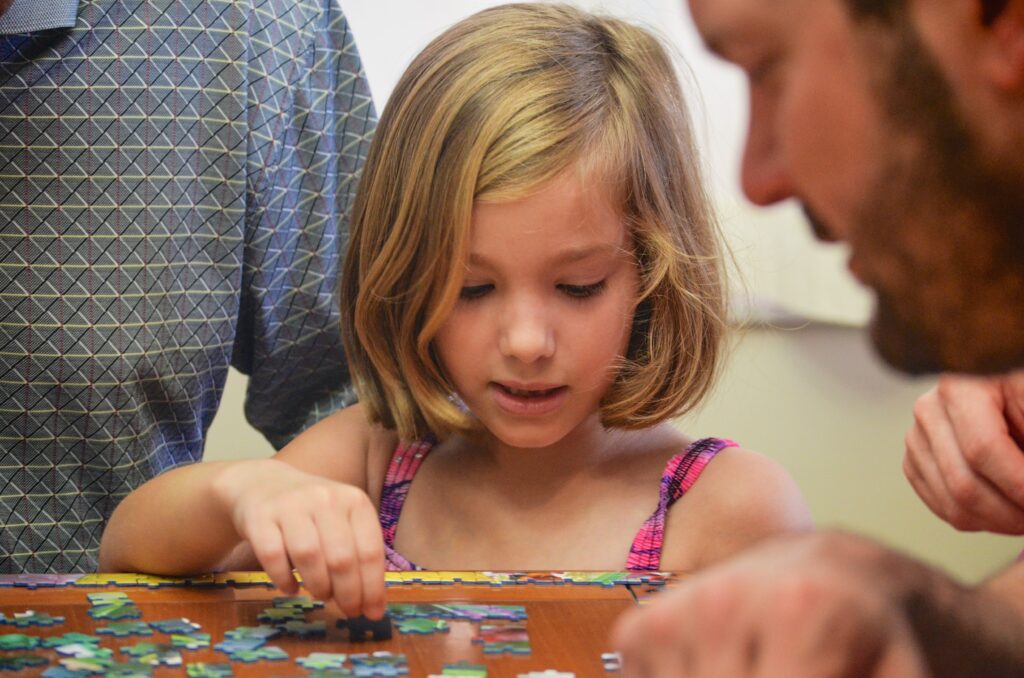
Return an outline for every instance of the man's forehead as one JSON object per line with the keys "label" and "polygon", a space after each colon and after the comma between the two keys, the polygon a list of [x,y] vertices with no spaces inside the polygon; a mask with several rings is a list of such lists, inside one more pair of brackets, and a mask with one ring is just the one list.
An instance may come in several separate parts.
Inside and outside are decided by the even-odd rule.
{"label": "man's forehead", "polygon": [[840,0],[688,0],[694,22],[707,47],[712,51],[728,59],[735,59],[745,50],[761,43],[783,41],[802,28],[801,24],[806,14],[805,10],[810,2],[835,2]]}

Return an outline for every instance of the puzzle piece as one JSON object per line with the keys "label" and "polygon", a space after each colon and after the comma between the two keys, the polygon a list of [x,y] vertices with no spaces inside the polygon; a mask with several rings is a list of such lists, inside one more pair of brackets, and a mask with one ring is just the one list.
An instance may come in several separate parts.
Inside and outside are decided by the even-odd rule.
{"label": "puzzle piece", "polygon": [[37,648],[40,644],[40,638],[36,636],[32,636],[19,633],[12,633],[8,634],[0,634],[0,650],[29,650]]}
{"label": "puzzle piece", "polygon": [[139,663],[153,665],[180,666],[182,662],[182,656],[180,651],[172,645],[167,643],[160,643],[142,642],[132,646],[122,647],[121,652],[133,657]]}
{"label": "puzzle piece", "polygon": [[106,648],[100,648],[98,645],[90,643],[72,643],[58,646],[54,648],[57,653],[63,656],[69,656],[77,658],[104,659],[112,660],[113,650]]}
{"label": "puzzle piece", "polygon": [[214,649],[232,656],[237,653],[247,651],[252,651],[264,646],[266,641],[262,638],[256,637],[250,638],[235,638],[227,639],[215,645]]}
{"label": "puzzle piece", "polygon": [[526,627],[521,625],[485,625],[480,626],[478,637],[473,639],[472,643],[483,643],[484,654],[501,654],[506,653],[523,655],[532,653]]}
{"label": "puzzle piece", "polygon": [[312,670],[322,670],[342,668],[347,657],[347,654],[314,652],[308,656],[297,658],[296,663],[304,668]]}
{"label": "puzzle piece", "polygon": [[395,625],[399,632],[405,634],[419,634],[424,635],[434,633],[444,633],[450,631],[447,622],[441,619],[436,620],[423,618],[411,618],[396,621]]}
{"label": "puzzle piece", "polygon": [[86,657],[80,658],[74,657],[59,659],[60,665],[68,670],[83,673],[105,673],[108,667],[115,662],[110,658],[102,657]]}
{"label": "puzzle piece", "polygon": [[349,668],[338,668],[336,669],[316,670],[310,671],[307,678],[352,678],[356,675]]}
{"label": "puzzle piece", "polygon": [[64,617],[53,617],[48,614],[42,613],[38,613],[32,610],[27,610],[23,612],[15,613],[13,617],[8,617],[0,613],[0,624],[11,625],[21,628],[32,626],[46,627],[64,623]]}
{"label": "puzzle piece", "polygon": [[605,671],[621,671],[621,654],[617,652],[605,652],[607,653],[602,653],[601,658]]}
{"label": "puzzle piece", "polygon": [[0,671],[20,671],[29,667],[45,665],[49,662],[45,657],[28,654],[16,655],[0,656]]}
{"label": "puzzle piece", "polygon": [[352,664],[353,675],[360,677],[379,676],[396,676],[408,674],[407,658],[402,654],[394,654],[389,652],[381,651],[372,655],[362,654],[354,654],[349,657]]}
{"label": "puzzle piece", "polygon": [[279,661],[287,660],[289,656],[284,650],[276,646],[265,646],[250,650],[245,650],[232,654],[231,658],[235,661],[250,663],[262,660]]}
{"label": "puzzle piece", "polygon": [[46,637],[42,639],[42,646],[48,648],[54,648],[63,645],[76,644],[99,644],[100,640],[98,637],[90,635],[74,632],[69,632],[62,635]]}
{"label": "puzzle piece", "polygon": [[98,592],[88,593],[86,597],[90,602],[93,605],[111,604],[117,602],[129,601],[130,600],[127,594],[119,591],[113,592],[103,591],[105,592]]}
{"label": "puzzle piece", "polygon": [[518,605],[493,605],[471,604],[439,604],[434,606],[438,611],[437,616],[447,619],[466,620],[478,622],[485,620],[496,620],[521,621],[527,618],[525,607]]}
{"label": "puzzle piece", "polygon": [[445,664],[441,674],[444,676],[468,676],[474,678],[486,678],[487,674],[487,669],[485,665],[475,664],[463,660],[456,663]]}
{"label": "puzzle piece", "polygon": [[278,636],[282,632],[280,627],[265,625],[257,626],[240,626],[225,632],[225,639],[248,639],[255,638],[265,640]]}
{"label": "puzzle piece", "polygon": [[186,618],[179,618],[177,619],[171,619],[149,622],[150,627],[160,632],[168,634],[190,635],[202,628],[198,623],[192,622]]}
{"label": "puzzle piece", "polygon": [[186,675],[190,678],[231,678],[234,674],[230,663],[193,663],[186,665]]}
{"label": "puzzle piece", "polygon": [[386,613],[381,620],[370,620],[363,616],[337,620],[336,624],[337,628],[347,628],[349,633],[349,641],[354,642],[362,642],[367,640],[367,635],[372,635],[375,641],[391,640],[392,636],[391,618]]}
{"label": "puzzle piece", "polygon": [[309,637],[322,636],[326,634],[325,622],[321,620],[309,622],[292,620],[285,623],[281,628],[289,635],[296,636],[304,638]]}
{"label": "puzzle piece", "polygon": [[283,623],[289,621],[303,621],[305,618],[305,612],[300,608],[279,608],[273,607],[266,609],[257,616],[257,620],[273,623]]}
{"label": "puzzle piece", "polygon": [[104,678],[150,678],[152,675],[152,667],[138,662],[115,663],[110,664],[104,671]]}
{"label": "puzzle piece", "polygon": [[188,650],[195,650],[210,647],[210,634],[200,633],[193,633],[191,634],[172,634],[170,638],[172,647]]}
{"label": "puzzle piece", "polygon": [[148,636],[153,634],[153,630],[146,622],[136,621],[125,621],[121,622],[114,622],[96,628],[97,635],[111,635],[115,637],[125,637],[133,635],[142,636]]}
{"label": "puzzle piece", "polygon": [[96,604],[88,610],[88,614],[94,619],[112,620],[137,619],[141,617],[141,612],[130,599],[124,599],[101,604]]}
{"label": "puzzle piece", "polygon": [[298,608],[306,611],[324,607],[324,603],[320,601],[315,601],[308,596],[287,596],[283,597],[274,597],[271,605],[275,608]]}
{"label": "puzzle piece", "polygon": [[83,672],[72,671],[62,666],[54,666],[48,668],[41,674],[41,678],[83,678]]}

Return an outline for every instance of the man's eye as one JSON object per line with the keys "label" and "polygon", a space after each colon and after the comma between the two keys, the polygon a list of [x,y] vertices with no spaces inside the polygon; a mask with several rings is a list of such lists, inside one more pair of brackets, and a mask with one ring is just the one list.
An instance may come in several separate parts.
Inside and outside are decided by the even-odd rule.
{"label": "man's eye", "polygon": [[493,289],[493,285],[487,284],[483,285],[463,286],[460,291],[460,299],[467,300],[472,300],[480,298],[486,295]]}
{"label": "man's eye", "polygon": [[603,280],[596,283],[585,285],[573,285],[565,284],[557,285],[559,289],[568,296],[575,299],[585,299],[599,294],[605,287],[607,283]]}

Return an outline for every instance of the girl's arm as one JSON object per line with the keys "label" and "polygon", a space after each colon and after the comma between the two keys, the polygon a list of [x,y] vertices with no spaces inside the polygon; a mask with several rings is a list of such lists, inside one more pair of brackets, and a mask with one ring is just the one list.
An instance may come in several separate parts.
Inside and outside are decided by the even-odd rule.
{"label": "girl's arm", "polygon": [[329,417],[297,438],[272,459],[199,463],[169,471],[136,489],[116,509],[103,535],[100,556],[101,569],[109,571],[142,571],[176,575],[221,569],[263,567],[277,587],[292,593],[298,588],[291,570],[298,570],[308,591],[319,599],[334,600],[345,614],[377,617],[383,613],[383,544],[375,508],[366,493],[368,451],[379,448],[380,432],[371,428],[357,405]]}

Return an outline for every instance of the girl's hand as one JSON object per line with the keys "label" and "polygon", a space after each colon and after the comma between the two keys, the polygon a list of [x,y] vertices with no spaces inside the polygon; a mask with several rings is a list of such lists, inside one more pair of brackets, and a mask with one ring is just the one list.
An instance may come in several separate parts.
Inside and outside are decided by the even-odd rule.
{"label": "girl's hand", "polygon": [[289,594],[298,592],[298,584],[292,572],[297,569],[309,594],[320,600],[333,601],[347,617],[362,615],[378,620],[384,613],[384,576],[385,566],[383,540],[376,510],[366,493],[361,489],[301,471],[282,461],[269,459],[235,464],[216,486],[239,536],[250,545],[256,558],[276,587]]}

